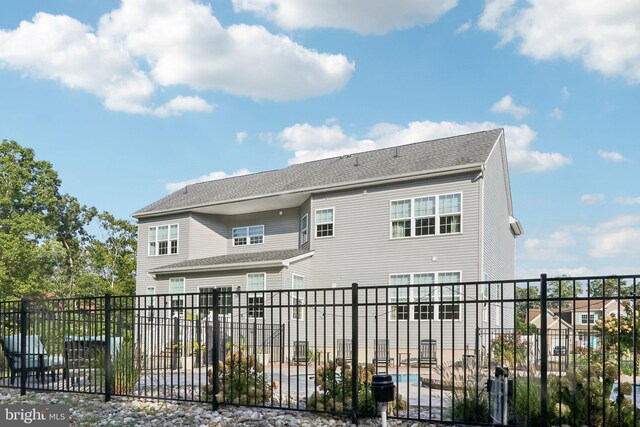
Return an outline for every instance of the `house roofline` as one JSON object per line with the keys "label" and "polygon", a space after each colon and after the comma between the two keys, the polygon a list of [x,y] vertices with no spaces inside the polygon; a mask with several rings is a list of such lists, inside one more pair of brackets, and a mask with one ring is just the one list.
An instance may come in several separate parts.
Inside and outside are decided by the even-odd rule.
{"label": "house roofline", "polygon": [[393,175],[379,178],[353,181],[337,184],[331,184],[273,193],[241,198],[227,200],[211,203],[206,203],[186,206],[177,208],[151,211],[142,213],[134,212],[131,216],[137,219],[186,212],[196,209],[214,206],[261,199],[265,198],[311,192],[321,192],[350,189],[372,184],[382,184],[408,181],[425,177],[433,177],[451,175],[481,170],[485,163],[486,162],[467,164],[460,166],[437,169],[425,172],[402,174],[398,175]]}
{"label": "house roofline", "polygon": [[270,268],[287,267],[291,264],[314,255],[314,250],[291,258],[281,260],[275,260],[263,261],[247,262],[223,264],[212,265],[175,267],[171,268],[156,268],[149,271],[150,274],[159,275],[177,273],[189,273],[206,272],[223,271],[247,269],[262,268]]}

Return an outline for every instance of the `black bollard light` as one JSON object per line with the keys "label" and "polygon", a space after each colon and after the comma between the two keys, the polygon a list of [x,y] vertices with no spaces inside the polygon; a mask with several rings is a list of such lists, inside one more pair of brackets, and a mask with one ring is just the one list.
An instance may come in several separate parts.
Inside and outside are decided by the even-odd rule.
{"label": "black bollard light", "polygon": [[391,375],[387,374],[375,374],[372,379],[371,386],[373,397],[378,406],[380,406],[382,419],[382,426],[387,427],[387,403],[394,400],[395,388]]}

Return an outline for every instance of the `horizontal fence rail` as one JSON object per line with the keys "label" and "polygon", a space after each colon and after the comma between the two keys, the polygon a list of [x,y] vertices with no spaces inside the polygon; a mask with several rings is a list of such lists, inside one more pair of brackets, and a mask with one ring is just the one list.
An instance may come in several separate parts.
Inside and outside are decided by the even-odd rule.
{"label": "horizontal fence rail", "polygon": [[455,276],[415,274],[392,276],[392,284],[338,288],[237,291],[225,287],[198,293],[8,301],[0,302],[0,387],[37,391],[57,391],[98,394],[105,397],[122,396],[207,403],[215,408],[219,405],[239,405],[307,411],[356,417],[376,416],[378,408],[370,388],[374,373],[390,373],[396,389],[388,406],[389,416],[404,420],[473,425],[602,425],[635,426],[640,424],[638,327],[640,318],[637,296],[639,276],[559,278],[458,283]]}

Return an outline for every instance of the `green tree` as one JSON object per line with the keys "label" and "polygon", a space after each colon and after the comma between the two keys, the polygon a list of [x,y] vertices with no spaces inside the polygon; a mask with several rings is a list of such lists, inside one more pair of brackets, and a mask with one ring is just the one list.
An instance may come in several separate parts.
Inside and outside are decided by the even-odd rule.
{"label": "green tree", "polygon": [[588,282],[587,290],[592,297],[606,297],[619,296],[630,296],[633,291],[633,286],[624,280],[615,277],[611,277],[604,280],[595,280],[589,283]]}
{"label": "green tree", "polygon": [[58,191],[60,180],[49,162],[36,160],[33,150],[22,147],[14,141],[3,140],[0,147],[0,297],[15,296],[32,296],[44,293],[51,284],[55,268],[57,247],[52,240],[55,235],[57,204],[60,196]]}
{"label": "green tree", "polygon": [[82,278],[81,293],[85,295],[101,295],[105,293],[124,295],[131,295],[135,293],[135,281],[137,234],[137,226],[130,221],[116,218],[108,212],[101,212],[96,218],[98,222],[100,238],[95,236],[91,237],[86,248],[87,270]]}
{"label": "green tree", "polygon": [[[124,294],[132,294],[135,288],[136,226],[129,221],[117,219],[107,212],[99,213],[95,208],[82,205],[74,196],[59,193],[61,182],[50,162],[36,160],[34,151],[15,142],[3,140],[0,146],[0,299],[11,297],[22,297],[95,295],[106,292]],[[92,235],[87,231],[97,227],[100,238]]]}

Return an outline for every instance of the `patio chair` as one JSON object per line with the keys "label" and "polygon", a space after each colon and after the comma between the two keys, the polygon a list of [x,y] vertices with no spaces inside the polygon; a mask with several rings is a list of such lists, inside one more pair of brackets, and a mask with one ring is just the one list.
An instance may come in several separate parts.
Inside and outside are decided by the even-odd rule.
{"label": "patio chair", "polygon": [[421,366],[428,365],[435,365],[437,362],[437,347],[436,340],[432,339],[422,339],[420,342],[420,348],[418,360],[418,364]]}
{"label": "patio chair", "polygon": [[337,346],[337,358],[342,358],[346,362],[352,362],[352,341],[350,340],[338,339]]}
{"label": "patio chair", "polygon": [[[88,377],[90,382],[93,376],[98,376],[97,371],[101,370],[104,366],[104,355],[106,351],[106,339],[104,335],[102,336],[68,336],[64,337],[64,362],[67,384],[69,388],[69,383],[73,384],[78,382],[80,377]],[[122,337],[111,337],[110,341],[111,359],[121,350]]]}
{"label": "patio chair", "polygon": [[[26,335],[26,358],[25,369],[27,373],[31,372],[35,372],[37,377],[43,382],[45,373],[51,373],[52,378],[55,382],[57,370],[64,368],[63,358],[58,356],[49,355],[37,335]],[[21,352],[21,334],[0,338],[4,354],[7,360],[11,375],[10,382],[13,386],[18,373],[22,373]]]}
{"label": "patio chair", "polygon": [[306,364],[310,361],[308,349],[308,341],[294,341],[294,355],[291,360],[292,364],[300,365],[301,364]]}
{"label": "patio chair", "polygon": [[394,363],[394,358],[390,358],[389,345],[389,340],[374,340],[374,344],[375,352],[373,362],[374,366],[384,366],[387,368]]}

